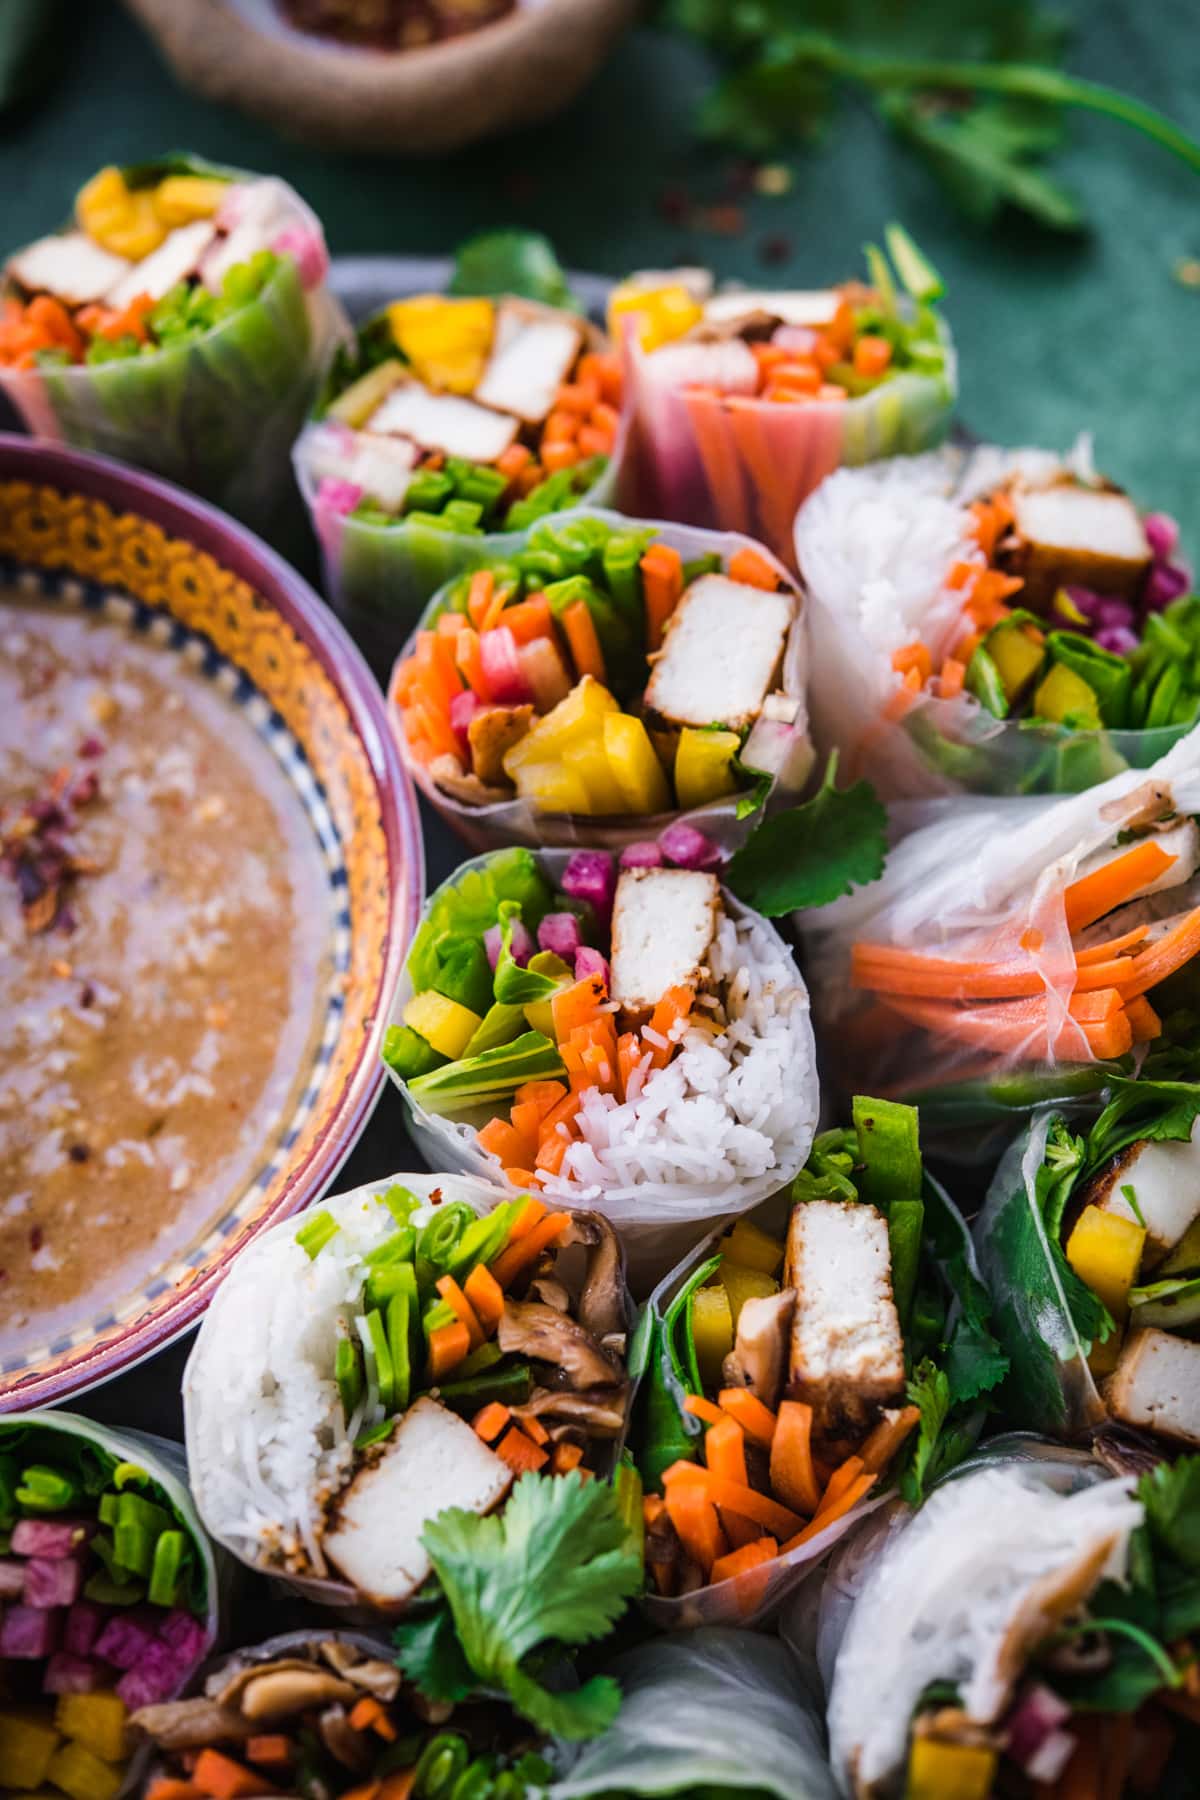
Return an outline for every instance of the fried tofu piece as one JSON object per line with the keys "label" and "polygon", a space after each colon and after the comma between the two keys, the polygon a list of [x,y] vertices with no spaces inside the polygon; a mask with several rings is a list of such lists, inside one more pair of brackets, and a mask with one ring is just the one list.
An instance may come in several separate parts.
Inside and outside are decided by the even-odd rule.
{"label": "fried tofu piece", "polygon": [[518,429],[517,420],[456,395],[434,393],[414,380],[396,386],[369,419],[366,428],[372,433],[408,437],[424,449],[461,457],[476,463],[494,463],[515,440]]}
{"label": "fried tofu piece", "polygon": [[723,1375],[727,1386],[746,1387],[772,1411],[778,1406],[786,1370],[796,1297],[793,1290],[785,1289],[771,1296],[752,1296],[744,1301],[738,1319],[734,1349],[724,1358]]}
{"label": "fried tofu piece", "polygon": [[528,733],[535,711],[530,703],[514,707],[496,706],[488,707],[474,716],[468,726],[468,738],[474,775],[484,784],[502,786],[507,782],[503,761],[505,753]]}
{"label": "fried tofu piece", "polygon": [[81,231],[69,231],[39,239],[12,256],[7,263],[7,274],[31,294],[46,292],[73,306],[99,301],[134,267],[128,260],[104,249]]}
{"label": "fried tofu piece", "polygon": [[1066,481],[1048,487],[1028,490],[1016,489],[1008,496],[1013,510],[1016,547],[1005,555],[1006,566],[1026,581],[1021,603],[1045,607],[1061,585],[1079,585],[1111,596],[1130,597],[1135,594],[1150,564],[1151,552],[1138,511],[1128,496],[1119,490],[1094,488]]}
{"label": "fried tofu piece", "polygon": [[704,316],[706,324],[726,324],[756,315],[764,315],[788,325],[818,329],[832,323],[841,297],[836,290],[797,291],[734,289],[715,294],[704,303]]}
{"label": "fried tofu piece", "polygon": [[159,248],[124,273],[108,291],[105,297],[108,305],[120,309],[144,294],[157,301],[198,268],[205,252],[216,236],[216,225],[212,219],[203,219],[171,231]]}
{"label": "fried tofu piece", "polygon": [[787,1396],[813,1406],[816,1435],[829,1441],[866,1432],[879,1409],[902,1400],[905,1392],[904,1348],[899,1319],[893,1295],[887,1221],[869,1204],[814,1200],[795,1205],[789,1224],[783,1282],[796,1293],[787,1377]]}
{"label": "fried tofu piece", "polygon": [[[1200,1214],[1200,1120],[1196,1121],[1190,1140],[1139,1141],[1125,1149],[1082,1193],[1082,1201],[1136,1223],[1144,1223],[1147,1231],[1145,1255],[1152,1265],[1172,1250]],[[1132,1191],[1132,1203],[1125,1190]]]}
{"label": "fried tofu piece", "polygon": [[1130,1333],[1115,1370],[1106,1387],[1105,1397],[1112,1416],[1130,1426],[1154,1432],[1193,1446],[1200,1446],[1200,1344],[1156,1328],[1150,1328]]}
{"label": "fried tofu piece", "polygon": [[460,1417],[425,1396],[417,1401],[395,1426],[380,1456],[362,1467],[338,1499],[334,1526],[325,1532],[324,1549],[330,1561],[370,1603],[384,1610],[399,1610],[428,1576],[432,1564],[420,1540],[425,1526],[446,1508],[459,1507],[481,1515],[490,1511],[507,1494],[513,1472]]}
{"label": "fried tofu piece", "polygon": [[669,989],[678,986],[699,987],[706,973],[706,956],[715,931],[720,908],[720,889],[715,875],[705,872],[663,868],[635,869],[624,870],[618,879],[612,919],[611,953],[612,995],[627,1018],[645,1018]]}
{"label": "fried tofu piece", "polygon": [[655,660],[643,703],[658,728],[703,727],[716,723],[741,731],[757,720],[780,666],[793,611],[788,595],[739,583],[720,573],[702,575],[686,589],[669,623],[661,653]]}
{"label": "fried tofu piece", "polygon": [[480,402],[532,424],[540,423],[551,412],[559,386],[567,379],[584,341],[582,321],[523,301],[511,299],[500,304],[490,357],[473,395]]}

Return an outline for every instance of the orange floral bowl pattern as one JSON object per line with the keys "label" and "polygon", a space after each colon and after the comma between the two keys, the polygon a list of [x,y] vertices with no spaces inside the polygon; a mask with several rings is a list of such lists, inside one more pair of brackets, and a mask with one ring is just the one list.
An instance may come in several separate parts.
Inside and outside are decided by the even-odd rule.
{"label": "orange floral bowl pattern", "polygon": [[4,582],[93,605],[125,601],[140,630],[163,616],[235,675],[241,688],[267,706],[291,752],[295,783],[320,840],[330,878],[344,898],[325,1029],[300,1110],[256,1179],[178,1260],[153,1272],[141,1288],[101,1317],[84,1311],[75,1330],[0,1367],[0,1412],[56,1402],[121,1372],[175,1338],[197,1320],[233,1259],[255,1234],[324,1193],[359,1136],[380,1093],[384,1072],[379,1053],[386,1012],[423,899],[423,855],[415,799],[392,742],[382,695],[355,646],[309,586],[267,546],[223,514],[164,482],[104,459],[0,433],[0,571]]}

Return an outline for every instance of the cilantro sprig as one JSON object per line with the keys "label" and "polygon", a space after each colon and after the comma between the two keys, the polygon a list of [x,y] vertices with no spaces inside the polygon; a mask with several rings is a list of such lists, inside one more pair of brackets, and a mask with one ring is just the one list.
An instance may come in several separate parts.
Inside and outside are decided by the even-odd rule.
{"label": "cilantro sprig", "polygon": [[881,877],[886,856],[887,815],[870,784],[863,780],[844,790],[836,788],[837,752],[831,754],[820,789],[810,801],[762,821],[729,863],[725,878],[729,887],[746,904],[769,918],[825,905]]}

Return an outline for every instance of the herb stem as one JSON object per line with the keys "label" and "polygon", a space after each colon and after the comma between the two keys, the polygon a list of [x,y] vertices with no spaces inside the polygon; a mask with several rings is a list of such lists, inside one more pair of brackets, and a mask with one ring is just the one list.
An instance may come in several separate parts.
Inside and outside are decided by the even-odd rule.
{"label": "herb stem", "polygon": [[1139,1647],[1156,1666],[1168,1687],[1177,1688],[1183,1684],[1184,1673],[1174,1662],[1160,1643],[1147,1632],[1133,1622],[1118,1618],[1096,1618],[1060,1626],[1054,1635],[1052,1642],[1057,1643],[1069,1638],[1097,1634],[1110,1634],[1123,1635]]}

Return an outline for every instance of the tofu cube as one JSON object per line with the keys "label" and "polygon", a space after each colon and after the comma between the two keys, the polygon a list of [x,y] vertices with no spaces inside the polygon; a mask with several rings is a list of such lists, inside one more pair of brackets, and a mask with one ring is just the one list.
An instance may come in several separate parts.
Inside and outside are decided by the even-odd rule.
{"label": "tofu cube", "polygon": [[703,575],[686,589],[669,623],[662,651],[654,664],[643,702],[654,723],[667,728],[719,724],[742,732],[758,718],[780,665],[791,618],[791,601],[784,592],[772,592],[733,581],[721,573]]}
{"label": "tofu cube", "polygon": [[1130,1334],[1104,1395],[1112,1416],[1130,1426],[1152,1431],[1194,1446],[1200,1446],[1200,1344],[1153,1327]]}
{"label": "tofu cube", "polygon": [[1150,549],[1137,509],[1127,495],[1118,491],[1065,482],[1034,490],[1015,490],[1009,495],[1014,515],[1014,533],[1020,542],[1012,566],[1026,581],[1022,602],[1038,606],[1047,605],[1060,586],[1076,584],[1115,596],[1132,596],[1150,563]]}
{"label": "tofu cube", "polygon": [[73,307],[101,300],[132,267],[128,260],[104,249],[81,231],[69,231],[40,239],[9,258],[7,274],[29,293],[47,292]]}
{"label": "tofu cube", "polygon": [[793,291],[732,289],[718,293],[707,300],[704,306],[705,323],[728,324],[757,315],[768,315],[789,326],[817,329],[829,325],[835,317],[841,297],[836,290],[797,290]]}
{"label": "tofu cube", "polygon": [[107,292],[106,302],[119,310],[141,295],[148,295],[156,302],[197,269],[204,254],[216,236],[216,225],[210,218],[171,231],[159,248],[129,269]]}
{"label": "tofu cube", "polygon": [[1084,1198],[1103,1212],[1146,1225],[1146,1261],[1152,1266],[1173,1249],[1200,1214],[1200,1120],[1195,1121],[1190,1140],[1139,1141],[1128,1148],[1090,1184]]}
{"label": "tofu cube", "polygon": [[783,1282],[796,1293],[787,1379],[787,1396],[813,1406],[816,1433],[827,1440],[867,1430],[877,1409],[903,1400],[905,1386],[903,1338],[893,1296],[887,1221],[869,1204],[815,1200],[795,1205],[789,1225]]}
{"label": "tofu cube", "polygon": [[552,410],[558,387],[567,379],[584,341],[581,321],[517,300],[506,300],[499,308],[491,352],[482,376],[475,389],[476,400],[532,424],[541,422]]}
{"label": "tofu cube", "polygon": [[662,868],[623,870],[618,880],[613,908],[611,946],[612,995],[624,1016],[647,1016],[670,988],[682,985],[698,987],[706,971],[706,956],[715,931],[720,907],[720,887],[714,874],[704,872]]}
{"label": "tofu cube", "polygon": [[495,462],[514,441],[519,428],[516,419],[480,406],[472,400],[449,394],[435,394],[414,380],[395,387],[366,423],[369,433],[408,437],[425,449],[483,464]]}
{"label": "tofu cube", "polygon": [[428,1397],[419,1399],[395,1426],[380,1456],[360,1470],[339,1497],[332,1527],[325,1532],[324,1549],[330,1561],[370,1604],[385,1610],[400,1610],[427,1577],[432,1565],[419,1539],[426,1525],[447,1508],[461,1507],[481,1515],[491,1510],[507,1493],[513,1473],[458,1416]]}

